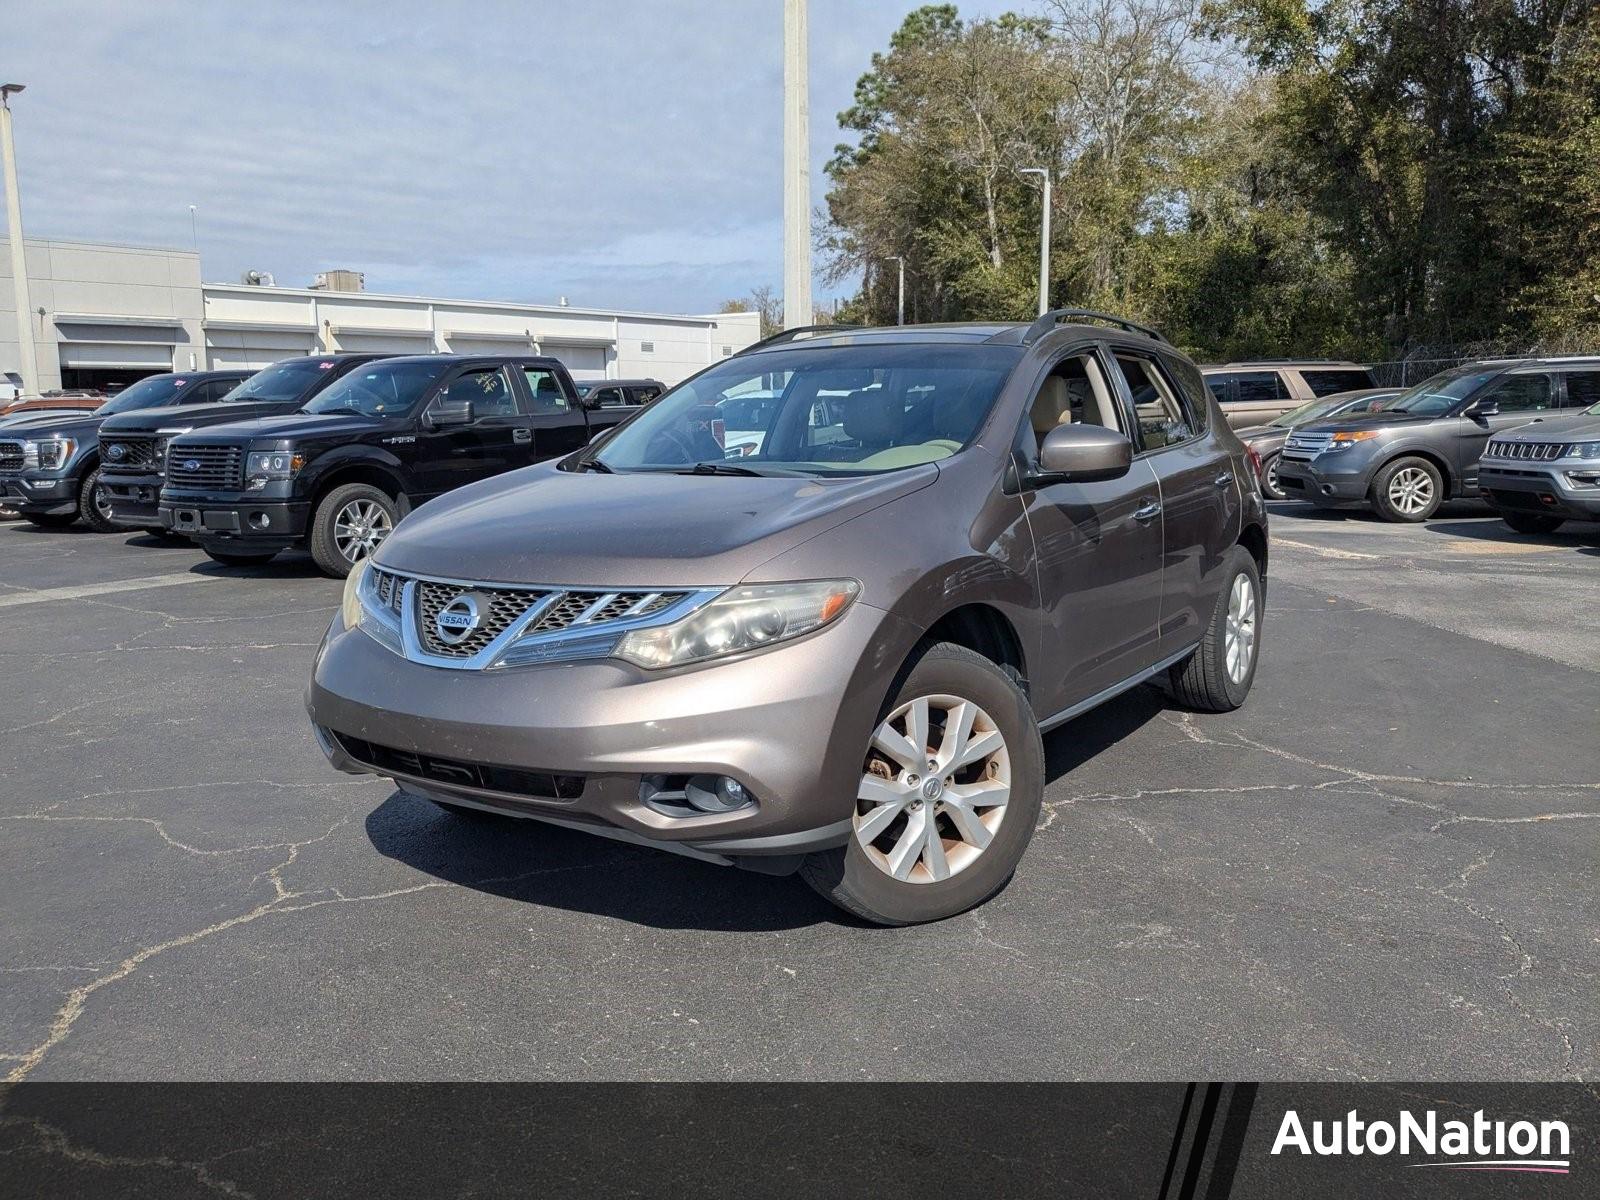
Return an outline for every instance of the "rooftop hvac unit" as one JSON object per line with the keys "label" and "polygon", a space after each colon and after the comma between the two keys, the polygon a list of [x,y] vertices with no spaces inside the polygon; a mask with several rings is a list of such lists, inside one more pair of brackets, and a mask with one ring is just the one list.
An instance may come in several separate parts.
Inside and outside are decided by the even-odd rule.
{"label": "rooftop hvac unit", "polygon": [[338,269],[317,273],[311,286],[312,289],[342,292],[364,292],[364,273],[346,269]]}
{"label": "rooftop hvac unit", "polygon": [[248,270],[242,273],[241,280],[243,284],[251,286],[259,286],[272,287],[275,283],[273,275],[269,272],[258,270]]}

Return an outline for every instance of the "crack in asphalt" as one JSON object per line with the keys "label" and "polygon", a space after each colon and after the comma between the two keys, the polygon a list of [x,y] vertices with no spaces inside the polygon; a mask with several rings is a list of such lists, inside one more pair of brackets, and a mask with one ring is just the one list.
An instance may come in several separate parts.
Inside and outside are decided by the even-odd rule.
{"label": "crack in asphalt", "polygon": [[247,1191],[234,1181],[216,1176],[211,1169],[211,1160],[182,1160],[163,1155],[140,1157],[108,1154],[74,1144],[63,1130],[34,1118],[0,1114],[0,1128],[25,1130],[36,1137],[31,1148],[37,1153],[61,1158],[78,1165],[110,1170],[147,1169],[183,1172],[208,1191],[240,1200],[254,1200],[254,1193]]}

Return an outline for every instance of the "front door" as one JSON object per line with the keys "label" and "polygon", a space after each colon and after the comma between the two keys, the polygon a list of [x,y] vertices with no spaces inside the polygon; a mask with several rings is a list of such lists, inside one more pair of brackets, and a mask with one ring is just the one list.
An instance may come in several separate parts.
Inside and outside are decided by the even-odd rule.
{"label": "front door", "polygon": [[1476,492],[1479,460],[1489,439],[1493,434],[1525,424],[1555,408],[1556,402],[1552,376],[1546,372],[1519,372],[1501,376],[1473,398],[1470,407],[1492,405],[1498,411],[1485,415],[1447,418],[1452,424],[1454,464],[1464,493]]}
{"label": "front door", "polygon": [[[1036,646],[1035,703],[1042,716],[1064,710],[1128,678],[1149,663],[1160,611],[1162,535],[1159,484],[1149,464],[1136,459],[1128,475],[1106,482],[1049,484],[1021,494],[1034,545],[1042,629]],[[1041,382],[1017,446],[1027,461],[1036,463],[1039,444],[1052,427],[1069,421],[1097,424],[1128,432],[1110,380],[1109,360],[1097,349],[1079,349],[1058,359]]]}
{"label": "front door", "polygon": [[533,462],[568,454],[583,447],[589,439],[588,425],[581,406],[562,384],[555,371],[546,365],[524,364],[519,368],[525,385],[524,408],[531,433],[531,443],[526,447],[527,462]]}
{"label": "front door", "polygon": [[415,454],[419,499],[426,499],[518,466],[527,465],[528,419],[521,411],[507,370],[503,365],[466,366],[447,379],[429,404],[428,413],[445,401],[470,401],[474,418],[466,425],[434,426],[426,413],[419,424]]}

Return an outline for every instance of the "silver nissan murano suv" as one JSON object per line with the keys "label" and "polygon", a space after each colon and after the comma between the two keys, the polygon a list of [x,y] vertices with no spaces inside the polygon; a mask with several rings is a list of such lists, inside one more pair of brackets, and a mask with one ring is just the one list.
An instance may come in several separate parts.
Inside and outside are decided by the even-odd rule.
{"label": "silver nissan murano suv", "polygon": [[[1064,309],[1032,323],[791,330],[718,362],[571,456],[464,487],[418,509],[355,571],[318,655],[306,702],[323,749],[339,770],[383,776],[452,812],[486,809],[775,874],[795,872],[840,906],[874,923],[907,924],[952,916],[993,896],[1017,869],[1039,819],[1045,778],[1041,733],[1138,684],[1155,680],[1191,709],[1225,711],[1243,703],[1258,667],[1268,530],[1254,464],[1219,414],[1195,365],[1152,331],[1106,315]],[[738,408],[741,433],[731,438],[724,414]]]}

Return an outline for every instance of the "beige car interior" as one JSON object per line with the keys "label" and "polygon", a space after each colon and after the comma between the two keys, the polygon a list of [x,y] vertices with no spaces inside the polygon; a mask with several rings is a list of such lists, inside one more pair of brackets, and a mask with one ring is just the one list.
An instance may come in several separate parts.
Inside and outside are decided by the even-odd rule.
{"label": "beige car interior", "polygon": [[1089,356],[1077,356],[1060,363],[1045,380],[1031,410],[1031,423],[1039,443],[1055,426],[1072,423],[1093,424],[1120,431],[1122,427],[1114,400],[1097,360]]}

